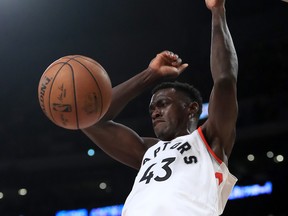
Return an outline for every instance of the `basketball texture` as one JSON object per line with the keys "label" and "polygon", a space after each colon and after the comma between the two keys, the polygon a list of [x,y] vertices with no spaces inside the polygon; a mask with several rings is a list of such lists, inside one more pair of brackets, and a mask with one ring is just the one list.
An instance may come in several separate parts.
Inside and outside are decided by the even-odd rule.
{"label": "basketball texture", "polygon": [[41,109],[50,120],[57,125],[63,128],[72,130],[83,129],[93,125],[99,121],[107,111],[111,103],[112,89],[110,78],[104,68],[96,61],[88,57],[80,55],[71,55],[62,57],[51,64],[48,67],[41,76],[38,88],[38,97]]}

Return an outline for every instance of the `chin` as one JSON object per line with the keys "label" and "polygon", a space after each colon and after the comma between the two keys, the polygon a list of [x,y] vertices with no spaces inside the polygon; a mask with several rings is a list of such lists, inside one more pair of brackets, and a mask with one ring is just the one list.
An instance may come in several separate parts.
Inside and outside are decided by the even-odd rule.
{"label": "chin", "polygon": [[154,129],[154,132],[157,138],[163,141],[169,141],[173,139],[174,139],[175,135],[175,133],[170,133],[171,130],[168,130],[168,128],[163,128],[162,126],[161,131],[159,127],[157,128],[156,126]]}
{"label": "chin", "polygon": [[158,139],[163,140],[164,140],[164,138],[163,134],[156,131],[154,131],[155,134]]}
{"label": "chin", "polygon": [[170,138],[173,137],[168,135],[169,134],[163,133],[159,133],[155,132],[156,137],[161,140],[164,141],[169,141],[173,139],[174,138]]}

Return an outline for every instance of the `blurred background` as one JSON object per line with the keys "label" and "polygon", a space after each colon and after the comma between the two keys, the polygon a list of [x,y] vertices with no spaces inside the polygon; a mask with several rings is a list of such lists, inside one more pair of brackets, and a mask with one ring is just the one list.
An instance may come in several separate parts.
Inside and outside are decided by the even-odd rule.
{"label": "blurred background", "polygon": [[[0,0],[0,99],[1,103],[0,114],[0,216],[54,216],[59,210],[87,209],[88,212],[97,207],[122,204],[130,191],[136,171],[117,162],[107,156],[80,131],[63,129],[52,123],[43,113],[38,102],[37,88],[41,75],[50,63],[63,56],[77,54],[88,56],[98,61],[106,70],[114,86],[145,69],[157,53],[163,50],[170,50],[180,55],[190,66],[177,80],[190,82],[203,93],[204,102],[208,102],[209,95],[212,85],[209,65],[211,20],[211,13],[206,7],[204,1],[178,0],[148,0],[144,1],[126,0]],[[226,1],[228,24],[233,37],[239,60],[238,96],[239,100],[239,117],[237,125],[237,139],[230,160],[230,170],[239,180],[236,185],[240,188],[256,185],[258,189],[249,190],[244,197],[229,200],[224,215],[283,216],[288,214],[286,204],[288,176],[287,172],[288,150],[287,136],[288,132],[288,99],[287,95],[288,69],[288,3],[278,0]],[[141,97],[134,100],[116,120],[132,127],[142,136],[154,136],[148,112],[150,92],[145,92]]]}

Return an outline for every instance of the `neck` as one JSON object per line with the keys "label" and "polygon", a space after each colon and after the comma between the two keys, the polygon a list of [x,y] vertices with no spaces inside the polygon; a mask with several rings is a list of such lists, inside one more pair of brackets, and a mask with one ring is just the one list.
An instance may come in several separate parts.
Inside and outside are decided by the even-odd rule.
{"label": "neck", "polygon": [[197,129],[198,123],[198,119],[194,117],[194,118],[191,119],[188,124],[187,130],[189,134],[193,132],[193,131]]}

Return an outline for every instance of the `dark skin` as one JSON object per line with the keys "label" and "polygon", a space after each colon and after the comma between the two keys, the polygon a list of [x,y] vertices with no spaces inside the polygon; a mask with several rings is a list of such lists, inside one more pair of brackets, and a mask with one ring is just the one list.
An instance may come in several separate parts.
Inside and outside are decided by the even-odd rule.
{"label": "dark skin", "polygon": [[[198,104],[196,102],[192,103],[190,99],[185,95],[181,92],[178,91],[173,88],[170,88],[157,91],[152,97],[149,109],[155,134],[161,140],[167,141],[175,138],[176,137],[189,134],[191,130],[197,126],[195,125],[192,126],[191,121],[192,113],[196,113],[198,108]],[[194,104],[194,110],[192,109],[193,107]],[[181,113],[181,115],[178,114]]]}
{"label": "dark skin", "polygon": [[[157,91],[152,97],[149,107],[156,138],[141,137],[134,131],[124,125],[112,121],[125,107],[129,102],[146,90],[154,86],[166,78],[176,78],[187,68],[188,64],[183,64],[181,58],[177,55],[168,51],[163,51],[156,56],[150,63],[148,68],[130,79],[113,88],[112,101],[109,110],[99,122],[92,126],[82,130],[93,142],[109,155],[120,162],[136,169],[140,168],[142,159],[144,154],[149,147],[157,143],[160,139],[168,141],[179,136],[189,134],[197,129],[198,119],[196,114],[199,107],[197,103],[192,101],[184,94],[172,88]],[[226,22],[224,1],[220,0],[206,0],[206,6],[211,10],[212,16],[211,59],[211,73],[214,82],[209,101],[209,117],[201,126],[205,137],[208,143],[217,156],[227,164],[235,141],[235,129],[238,112],[237,99],[237,85],[238,62],[232,39]]]}

